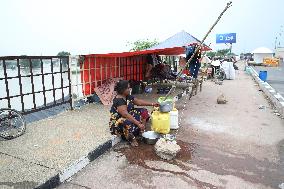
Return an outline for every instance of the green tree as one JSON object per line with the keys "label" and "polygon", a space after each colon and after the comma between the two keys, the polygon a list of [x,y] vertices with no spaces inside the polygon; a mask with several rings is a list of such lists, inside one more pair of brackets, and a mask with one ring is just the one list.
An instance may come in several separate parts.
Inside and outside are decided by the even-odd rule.
{"label": "green tree", "polygon": [[[67,56],[72,55],[70,53],[65,51],[62,51],[58,53],[57,56]],[[62,58],[62,63],[65,67],[66,66],[68,61],[67,62],[67,58]]]}
{"label": "green tree", "polygon": [[212,51],[208,52],[207,51],[206,55],[211,58],[216,56],[216,52]]}
{"label": "green tree", "polygon": [[145,40],[138,40],[134,42],[128,43],[129,47],[130,45],[131,47],[130,51],[139,51],[147,49],[152,47],[158,44],[158,43],[157,39],[151,40],[147,39]]}
{"label": "green tree", "polygon": [[232,52],[227,54],[229,55],[227,56],[236,56],[236,54]]}
{"label": "green tree", "polygon": [[[38,59],[31,59],[31,64],[30,63],[30,59],[26,58],[22,59],[20,61],[20,66],[26,68],[30,68],[30,64],[31,66],[32,64],[32,68],[39,68],[41,64],[40,60]],[[22,56],[27,57],[26,55],[22,55]]]}
{"label": "green tree", "polygon": [[62,51],[58,53],[57,56],[67,56],[72,55],[70,53],[65,51]]}
{"label": "green tree", "polygon": [[230,49],[219,49],[221,50],[217,50],[216,56],[219,56],[224,57],[228,55],[230,51]]}

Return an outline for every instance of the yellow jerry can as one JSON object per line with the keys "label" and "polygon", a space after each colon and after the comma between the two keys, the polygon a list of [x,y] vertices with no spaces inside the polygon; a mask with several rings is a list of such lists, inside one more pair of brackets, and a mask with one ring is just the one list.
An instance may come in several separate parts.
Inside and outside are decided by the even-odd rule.
{"label": "yellow jerry can", "polygon": [[168,134],[170,131],[170,113],[162,113],[159,111],[154,111],[152,114],[151,118],[152,122],[152,127],[151,125],[152,130],[158,133],[163,134]]}

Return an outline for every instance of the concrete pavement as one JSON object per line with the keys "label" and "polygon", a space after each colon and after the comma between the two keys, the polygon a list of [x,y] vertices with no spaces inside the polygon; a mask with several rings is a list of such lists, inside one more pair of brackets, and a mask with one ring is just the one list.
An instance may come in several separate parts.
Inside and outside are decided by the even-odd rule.
{"label": "concrete pavement", "polygon": [[[108,128],[109,112],[110,107],[99,104],[89,104],[73,111],[68,111],[62,112],[60,107],[49,109],[44,112],[37,112],[36,115],[30,115],[26,117],[28,121],[27,130],[25,134],[18,138],[11,140],[0,140],[0,165],[1,169],[0,176],[0,189],[5,188],[11,188],[28,189],[36,187],[41,188],[48,188],[55,187],[83,168],[111,147],[112,143]],[[138,95],[140,98],[155,100],[160,95],[155,94],[151,95]],[[35,122],[30,122],[36,119],[41,119],[43,116],[48,118]],[[181,89],[177,89],[175,93],[181,92]],[[58,113],[58,115],[51,116]]]}
{"label": "concrete pavement", "polygon": [[[125,144],[121,144],[87,166],[67,182],[59,186],[60,189],[71,188],[75,189],[92,188],[187,188],[227,188],[231,189],[258,188],[277,188],[284,180],[284,120],[273,114],[273,109],[250,76],[243,72],[243,65],[239,65],[240,69],[237,73],[237,80],[224,81],[223,85],[217,85],[210,81],[203,83],[203,92],[193,97],[191,101],[183,100],[177,104],[180,114],[181,127],[178,132],[177,138],[182,150],[174,161],[162,161],[155,154],[152,146],[142,144],[137,148],[132,148]],[[229,103],[219,106],[216,102],[217,98],[223,92]],[[264,105],[265,109],[259,109],[259,105]]]}
{"label": "concrete pavement", "polygon": [[[43,188],[47,188],[51,186],[55,186],[62,181],[75,171],[86,165],[91,160],[97,157],[99,153],[103,153],[103,149],[112,146],[107,143],[111,139],[107,125],[109,118],[108,107],[101,105],[92,104],[84,106],[80,109],[65,112],[53,117],[32,123],[27,125],[26,133],[20,137],[12,140],[0,140],[0,188],[10,188],[27,189],[39,186]],[[104,147],[100,145],[106,144]]]}

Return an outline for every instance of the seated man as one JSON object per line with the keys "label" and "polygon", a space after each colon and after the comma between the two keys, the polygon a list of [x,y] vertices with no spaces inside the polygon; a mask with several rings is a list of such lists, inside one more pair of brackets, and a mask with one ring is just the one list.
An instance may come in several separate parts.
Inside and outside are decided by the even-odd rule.
{"label": "seated man", "polygon": [[161,59],[160,59],[159,55],[153,54],[149,54],[147,55],[147,59],[146,72],[145,77],[146,81],[148,78],[149,80],[151,76],[151,72],[153,68],[154,67],[159,64],[161,63]]}

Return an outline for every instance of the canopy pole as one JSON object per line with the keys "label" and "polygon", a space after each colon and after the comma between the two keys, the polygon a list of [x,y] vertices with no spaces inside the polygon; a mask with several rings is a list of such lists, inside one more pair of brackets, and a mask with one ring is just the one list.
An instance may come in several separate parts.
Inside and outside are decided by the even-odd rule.
{"label": "canopy pole", "polygon": [[198,45],[194,52],[190,58],[187,62],[184,68],[182,69],[181,70],[178,74],[175,81],[170,90],[167,94],[165,98],[163,99],[166,100],[171,93],[175,90],[178,79],[181,75],[182,73],[190,63],[194,57],[195,55],[201,48],[204,43],[204,42],[208,36],[220,20],[225,12],[232,6],[232,1],[231,1],[229,2],[228,2],[226,6],[217,19],[206,34],[202,40],[200,44],[198,44]]}

